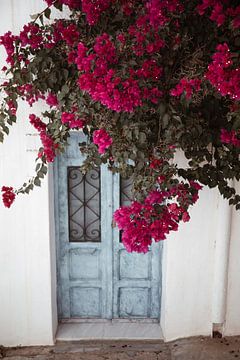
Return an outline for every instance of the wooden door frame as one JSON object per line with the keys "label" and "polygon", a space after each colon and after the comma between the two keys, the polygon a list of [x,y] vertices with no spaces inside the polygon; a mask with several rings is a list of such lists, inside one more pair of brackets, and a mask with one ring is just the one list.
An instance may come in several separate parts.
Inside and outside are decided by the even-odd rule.
{"label": "wooden door frame", "polygon": [[[58,284],[59,278],[59,253],[60,249],[59,238],[59,211],[58,202],[59,190],[57,185],[56,187],[56,178],[58,175],[59,161],[57,157],[53,165],[53,169],[52,174],[53,172],[54,202],[54,215],[55,237],[56,259],[56,274],[57,290],[56,288],[57,294],[57,306],[58,322],[59,320],[59,307],[60,309]],[[96,321],[102,323],[104,322],[109,323],[109,320],[101,319],[81,319],[80,321],[72,319],[68,321],[74,323],[89,323],[91,322],[96,323]],[[159,280],[162,285],[162,250],[163,246],[162,243],[160,247],[161,251],[160,252],[161,256],[159,257],[160,267],[160,276]],[[137,320],[131,319],[130,318],[129,323],[139,322],[138,323],[154,323],[157,321],[151,321],[151,319],[147,319],[143,320],[141,319]],[[162,286],[159,286],[160,293],[159,296],[159,308],[160,306],[158,323],[160,324],[161,310]],[[127,322],[126,319],[113,319],[112,324],[115,324],[123,322]],[[114,238],[118,231],[116,228],[112,229],[111,224],[109,224]],[[115,210],[117,204],[118,200],[112,202],[113,208],[109,209],[109,211]],[[116,181],[117,177],[113,178],[112,187],[116,186]],[[108,192],[107,196],[113,196]],[[112,247],[112,243],[108,245]]]}

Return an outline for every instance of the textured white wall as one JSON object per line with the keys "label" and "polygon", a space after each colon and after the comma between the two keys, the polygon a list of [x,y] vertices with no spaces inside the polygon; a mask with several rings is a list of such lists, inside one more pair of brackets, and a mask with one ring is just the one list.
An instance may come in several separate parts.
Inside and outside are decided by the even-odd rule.
{"label": "textured white wall", "polygon": [[[55,291],[54,290],[54,260],[51,267],[49,216],[48,181],[45,181],[43,187],[35,190],[30,196],[19,196],[11,209],[6,209],[0,203],[0,216],[1,222],[0,235],[0,344],[9,345],[51,344],[55,335],[56,321],[56,312],[52,312],[52,308],[56,309]],[[7,137],[4,145],[0,145],[0,184],[19,187],[28,177],[34,174],[34,159],[36,158],[38,145],[36,136],[27,136],[26,134],[34,132],[28,124],[28,113],[34,111],[22,103],[18,112],[18,123],[11,130],[11,136]],[[0,0],[0,33],[2,34],[9,30],[17,33],[24,23],[29,22],[29,14],[35,13],[40,10],[43,3],[37,0]],[[0,68],[6,56],[2,46],[0,51]]]}
{"label": "textured white wall", "polygon": [[[163,285],[161,326],[165,340],[169,341],[177,338],[201,335],[212,336],[213,324],[221,318],[219,322],[223,324],[223,335],[240,335],[240,309],[239,305],[240,291],[240,263],[239,259],[240,249],[240,239],[239,234],[240,230],[239,213],[235,209],[229,210],[227,203],[220,195],[216,189],[212,190],[205,188],[200,193],[200,198],[196,206],[192,208],[190,222],[186,224],[181,224],[179,231],[171,234],[164,244],[163,261]],[[179,153],[176,160],[185,166],[183,156]],[[236,184],[236,189],[240,194],[240,184]],[[219,255],[223,256],[219,262]]]}
{"label": "textured white wall", "polygon": [[214,245],[214,235],[216,224],[216,211],[218,198],[215,191],[204,189],[200,194],[200,198],[197,206],[192,209],[190,222],[186,224],[181,224],[178,232],[172,233],[164,244],[163,263],[163,281],[162,314],[161,325],[165,340],[169,341],[176,338],[182,337],[202,335],[211,335],[212,327],[212,296]]}

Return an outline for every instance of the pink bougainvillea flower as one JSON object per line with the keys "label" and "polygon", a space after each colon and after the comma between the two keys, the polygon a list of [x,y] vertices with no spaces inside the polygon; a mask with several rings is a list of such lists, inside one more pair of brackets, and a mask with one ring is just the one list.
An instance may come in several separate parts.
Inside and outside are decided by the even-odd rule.
{"label": "pink bougainvillea flower", "polygon": [[235,130],[229,131],[228,131],[225,129],[221,129],[220,139],[222,143],[226,144],[230,144],[236,147],[240,147],[240,139],[236,136],[238,135],[236,131]]}
{"label": "pink bougainvillea flower", "polygon": [[58,100],[56,95],[52,93],[49,93],[46,99],[46,103],[51,107],[59,105],[58,104]]}
{"label": "pink bougainvillea flower", "polygon": [[83,128],[86,122],[85,119],[79,118],[73,113],[63,112],[61,118],[62,123],[64,124],[68,124],[70,128]]}
{"label": "pink bougainvillea flower", "polygon": [[105,129],[98,129],[100,130],[95,130],[93,134],[93,142],[98,146],[98,150],[100,154],[104,154],[107,148],[109,148],[113,141],[112,139]]}
{"label": "pink bougainvillea flower", "polygon": [[40,134],[40,138],[43,146],[43,150],[41,154],[41,158],[43,156],[45,157],[47,162],[53,162],[56,156],[56,150],[58,146],[58,145],[54,143],[54,141],[50,135],[43,131],[41,131]]}
{"label": "pink bougainvillea flower", "polygon": [[13,187],[11,187],[3,186],[1,190],[2,192],[2,197],[3,203],[5,207],[10,208],[15,199],[16,195],[14,192]]}
{"label": "pink bougainvillea flower", "polygon": [[78,42],[79,36],[80,35],[75,24],[71,24],[64,28],[62,29],[61,34],[64,41],[66,41],[67,45],[71,47]]}
{"label": "pink bougainvillea flower", "polygon": [[[71,9],[80,9],[81,7],[81,0],[59,0],[59,3],[66,5]],[[44,0],[47,2],[48,6],[54,5],[52,4],[56,1],[54,0]]]}
{"label": "pink bougainvillea flower", "polygon": [[13,34],[9,31],[2,36],[0,36],[0,45],[2,45],[4,46],[7,53],[7,57],[6,62],[12,66],[13,66],[14,62],[15,48],[15,42],[18,38],[17,36],[11,35]]}
{"label": "pink bougainvillea flower", "polygon": [[195,182],[190,182],[189,184],[179,183],[168,191],[163,191],[157,190],[150,192],[143,203],[135,201],[129,206],[120,207],[114,214],[114,219],[118,225],[119,229],[123,231],[122,236],[122,241],[128,252],[134,251],[146,253],[148,251],[153,239],[157,242],[166,239],[166,235],[173,231],[177,231],[180,221],[186,222],[191,219],[187,210],[189,206],[195,203],[198,198],[198,191],[203,187]]}
{"label": "pink bougainvillea flower", "polygon": [[213,61],[209,64],[208,69],[205,75],[205,77],[218,92],[223,96],[227,96],[234,100],[240,100],[240,67],[235,67],[234,69],[233,62],[233,54],[231,54],[228,44],[224,43],[225,44],[220,44],[216,47],[216,51],[212,57]]}
{"label": "pink bougainvillea flower", "polygon": [[43,150],[38,155],[39,158],[42,158],[44,156],[47,162],[53,162],[56,156],[56,151],[57,145],[49,134],[47,134],[47,125],[43,122],[42,122],[40,118],[33,114],[32,113],[29,117],[30,122],[39,133],[41,141],[43,146]]}
{"label": "pink bougainvillea flower", "polygon": [[33,125],[36,130],[40,132],[41,131],[45,131],[46,129],[46,124],[38,117],[34,114],[30,114],[29,117],[29,118],[31,125]]}
{"label": "pink bougainvillea flower", "polygon": [[88,24],[91,25],[93,25],[97,23],[101,14],[106,10],[108,9],[111,4],[113,0],[82,0],[82,10],[86,15]]}
{"label": "pink bougainvillea flower", "polygon": [[10,113],[15,116],[16,114],[17,109],[16,105],[13,100],[9,100],[8,102],[7,100],[7,105]]}
{"label": "pink bougainvillea flower", "polygon": [[197,92],[201,90],[201,80],[199,79],[190,79],[182,78],[175,88],[171,90],[170,94],[173,96],[178,97],[182,95],[184,92],[186,95],[186,99],[190,99],[195,91],[196,92]]}

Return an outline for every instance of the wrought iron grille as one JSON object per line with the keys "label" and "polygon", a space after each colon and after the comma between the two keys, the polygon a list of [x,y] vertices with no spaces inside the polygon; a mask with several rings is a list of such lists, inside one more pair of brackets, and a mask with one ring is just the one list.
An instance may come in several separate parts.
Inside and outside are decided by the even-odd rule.
{"label": "wrought iron grille", "polygon": [[[133,197],[132,196],[132,177],[130,178],[126,178],[120,177],[120,206],[129,206],[132,201]],[[119,241],[122,242],[122,231],[120,231],[119,234]]]}
{"label": "wrought iron grille", "polygon": [[121,177],[120,180],[120,202],[121,206],[129,206],[132,201],[132,177],[130,178],[125,179]]}
{"label": "wrought iron grille", "polygon": [[69,223],[69,242],[101,242],[101,235],[100,208],[101,210],[100,201],[100,169],[94,169],[84,174],[81,171],[79,167],[68,167],[68,201]]}

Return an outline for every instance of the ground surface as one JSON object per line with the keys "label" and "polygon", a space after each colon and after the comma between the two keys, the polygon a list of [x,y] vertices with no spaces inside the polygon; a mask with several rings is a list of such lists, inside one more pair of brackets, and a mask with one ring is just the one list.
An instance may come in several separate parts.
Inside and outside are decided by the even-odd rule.
{"label": "ground surface", "polygon": [[159,341],[103,341],[60,342],[51,347],[32,347],[10,348],[0,347],[0,358],[8,360],[100,360],[128,360],[132,359],[143,360],[232,360],[240,358],[240,337],[234,337],[223,339],[218,339],[202,338],[196,338],[184,339],[168,343],[164,343]]}

